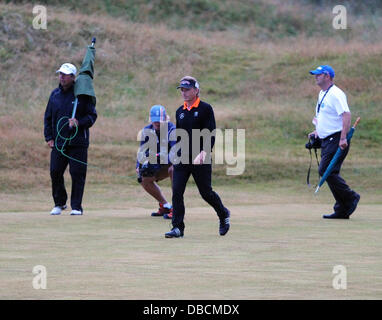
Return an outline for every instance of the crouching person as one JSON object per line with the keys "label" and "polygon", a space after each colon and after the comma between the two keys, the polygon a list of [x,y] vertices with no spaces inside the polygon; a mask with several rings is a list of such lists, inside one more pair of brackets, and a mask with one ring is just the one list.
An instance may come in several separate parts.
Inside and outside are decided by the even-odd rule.
{"label": "crouching person", "polygon": [[175,129],[175,125],[170,121],[163,106],[159,105],[153,105],[150,111],[150,124],[143,128],[140,140],[140,147],[137,159],[136,170],[138,177],[138,181],[146,192],[159,202],[159,208],[157,212],[153,212],[150,216],[163,216],[164,219],[172,219],[172,205],[166,199],[162,191],[157,182],[169,178],[172,186],[173,168],[168,155],[171,148],[175,142],[171,142],[169,138],[171,131]]}

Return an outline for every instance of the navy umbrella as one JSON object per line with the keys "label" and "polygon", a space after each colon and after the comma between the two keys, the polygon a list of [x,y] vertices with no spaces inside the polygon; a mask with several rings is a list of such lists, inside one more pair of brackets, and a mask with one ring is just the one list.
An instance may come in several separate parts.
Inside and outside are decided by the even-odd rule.
{"label": "navy umbrella", "polygon": [[[320,188],[326,180],[327,178],[331,173],[338,160],[341,156],[344,150],[342,150],[339,146],[334,156],[328,166],[319,183],[315,191],[317,194]],[[350,141],[351,140],[356,127],[360,120],[360,117],[358,117],[353,126],[349,131],[346,138],[347,138],[348,145]]]}

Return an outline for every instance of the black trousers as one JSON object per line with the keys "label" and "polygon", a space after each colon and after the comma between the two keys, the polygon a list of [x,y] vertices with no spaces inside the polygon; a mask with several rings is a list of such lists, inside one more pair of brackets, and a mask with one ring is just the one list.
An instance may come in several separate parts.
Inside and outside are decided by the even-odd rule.
{"label": "black trousers", "polygon": [[64,153],[74,159],[71,159],[64,156],[54,148],[51,150],[50,172],[52,187],[52,193],[55,205],[56,206],[61,206],[65,205],[68,197],[67,194],[64,181],[64,173],[69,163],[69,171],[72,179],[71,202],[71,208],[74,210],[78,210],[82,211],[82,200],[84,191],[87,169],[87,165],[74,160],[75,159],[85,163],[87,162],[88,147],[72,147],[70,146],[65,148]]}
{"label": "black trousers", "polygon": [[225,219],[227,211],[217,193],[212,190],[211,181],[212,168],[211,164],[196,165],[190,164],[185,165],[179,164],[174,166],[173,177],[173,194],[172,198],[173,212],[172,225],[183,231],[185,227],[184,220],[185,211],[184,200],[184,192],[190,175],[192,175],[202,197],[206,202],[214,208],[219,218]]}
{"label": "black trousers", "polygon": [[[343,151],[343,152],[337,163],[328,177],[326,181],[336,201],[333,208],[335,213],[342,214],[346,213],[348,209],[355,197],[356,193],[347,185],[345,180],[340,176],[340,171],[342,164],[346,157],[349,151],[350,145]],[[319,168],[319,173],[321,177],[324,174],[327,168],[335,154],[339,146],[341,132],[338,132],[322,140],[321,151],[321,160]]]}

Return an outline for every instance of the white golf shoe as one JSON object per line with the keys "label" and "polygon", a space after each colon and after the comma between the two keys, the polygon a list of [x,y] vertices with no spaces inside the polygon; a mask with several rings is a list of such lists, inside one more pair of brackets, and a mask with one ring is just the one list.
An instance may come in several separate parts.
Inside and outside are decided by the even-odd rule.
{"label": "white golf shoe", "polygon": [[70,214],[73,215],[81,215],[84,213],[82,211],[78,210],[72,210]]}
{"label": "white golf shoe", "polygon": [[52,209],[50,213],[52,215],[60,215],[63,209],[64,210],[68,207],[65,205],[63,206],[57,206]]}

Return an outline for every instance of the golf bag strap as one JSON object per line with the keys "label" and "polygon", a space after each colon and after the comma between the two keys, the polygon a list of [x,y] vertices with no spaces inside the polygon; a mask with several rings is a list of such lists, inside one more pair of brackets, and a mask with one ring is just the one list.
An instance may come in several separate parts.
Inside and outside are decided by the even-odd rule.
{"label": "golf bag strap", "polygon": [[[311,149],[309,149],[310,155],[310,164],[308,169],[307,178],[307,184],[310,188],[311,185],[310,184],[310,174],[312,163],[312,154]],[[317,162],[318,168],[319,166],[319,162],[317,154],[317,150],[318,149],[314,148],[315,155]],[[320,179],[319,173],[318,175],[318,179]]]}

